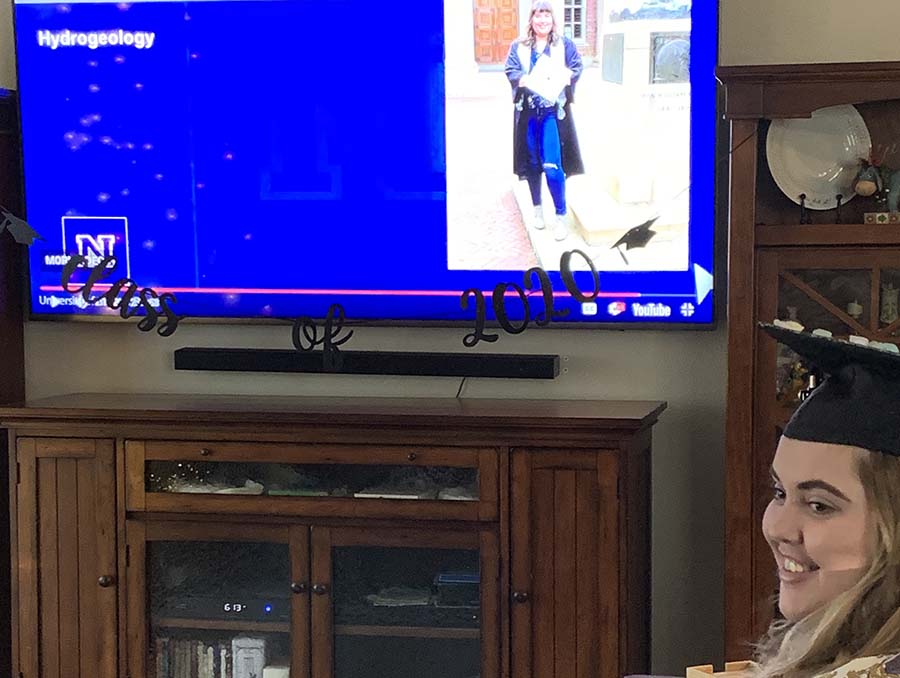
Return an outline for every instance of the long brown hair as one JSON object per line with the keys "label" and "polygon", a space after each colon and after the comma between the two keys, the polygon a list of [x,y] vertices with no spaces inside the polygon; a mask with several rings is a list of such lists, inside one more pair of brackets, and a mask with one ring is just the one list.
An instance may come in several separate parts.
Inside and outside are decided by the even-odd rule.
{"label": "long brown hair", "polygon": [[560,38],[559,27],[552,4],[549,0],[534,0],[529,16],[528,21],[526,37],[521,40],[526,45],[533,47],[536,41],[533,26],[533,18],[536,13],[540,11],[544,11],[549,12],[553,21],[552,27],[548,39],[548,44],[556,45]]}
{"label": "long brown hair", "polygon": [[756,649],[755,665],[752,675],[759,678],[798,678],[831,671],[855,658],[900,653],[900,457],[861,450],[857,460],[856,469],[872,513],[875,546],[870,565],[859,581],[851,588],[826,605],[795,622],[775,621]]}

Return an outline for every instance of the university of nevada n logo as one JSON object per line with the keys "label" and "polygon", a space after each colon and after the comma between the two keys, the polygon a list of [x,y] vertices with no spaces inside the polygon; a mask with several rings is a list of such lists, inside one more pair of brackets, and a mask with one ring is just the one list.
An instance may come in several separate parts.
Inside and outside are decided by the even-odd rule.
{"label": "university of nevada n logo", "polygon": [[130,262],[128,221],[127,217],[65,216],[62,219],[62,236],[64,252],[68,255],[80,255],[86,259],[85,268],[93,268],[109,257],[115,257],[117,261],[117,268],[130,278]]}
{"label": "university of nevada n logo", "polygon": [[77,248],[78,254],[86,258],[88,268],[96,267],[104,258],[115,256],[115,250],[116,236],[113,234],[99,234],[95,235],[79,233],[74,235]]}

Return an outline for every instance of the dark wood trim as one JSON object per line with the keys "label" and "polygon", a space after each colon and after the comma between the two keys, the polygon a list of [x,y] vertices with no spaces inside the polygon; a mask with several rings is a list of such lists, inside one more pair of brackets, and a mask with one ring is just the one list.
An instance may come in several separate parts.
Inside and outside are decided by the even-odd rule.
{"label": "dark wood trim", "polygon": [[168,617],[151,617],[151,624],[158,628],[169,628],[203,630],[226,630],[263,633],[288,633],[292,630],[289,622],[257,622],[238,620],[191,619]]}
{"label": "dark wood trim", "polygon": [[[753,479],[753,405],[755,318],[755,257],[754,238],[757,159],[755,143],[743,143],[732,153],[729,223],[728,342],[728,377],[726,415],[725,553],[725,657],[742,657],[745,653],[746,641],[752,639],[750,611],[754,598],[751,554],[754,530],[752,525]],[[732,145],[757,133],[757,121],[740,121],[732,122]]]}
{"label": "dark wood trim", "polygon": [[[88,657],[89,663],[84,663],[81,676],[95,675],[99,678],[114,678],[119,675],[118,652],[118,600],[121,592],[120,579],[116,579],[118,562],[117,521],[115,447],[113,441],[99,439],[96,443],[95,458],[90,466],[88,460],[77,460],[79,478],[78,483],[79,502],[87,506],[79,520],[79,526],[93,520],[93,529],[89,528],[96,540],[96,546],[92,553],[84,552],[81,575],[82,589],[85,595],[93,594],[98,602],[96,633],[97,638],[85,633],[81,639],[82,647],[93,648]],[[113,576],[114,586],[107,588],[98,588],[98,578],[104,575]],[[81,606],[80,615],[82,619],[89,616],[86,612],[91,612],[86,606]],[[93,494],[89,489],[92,483],[94,489]]]}
{"label": "dark wood trim", "polygon": [[[753,590],[753,606],[747,610],[752,619],[751,632],[754,638],[760,638],[772,620],[771,596],[778,589],[771,549],[761,533],[762,518],[772,495],[770,468],[774,457],[776,428],[773,422],[785,408],[773,398],[775,386],[776,342],[757,327],[753,409],[755,422],[752,479],[752,506],[748,528],[753,530],[751,534]],[[779,288],[779,270],[786,265],[797,265],[801,259],[810,259],[811,250],[764,249],[759,251],[757,274],[761,284],[757,294],[755,312],[757,318],[775,318],[778,312]],[[741,656],[733,656],[734,660],[746,658],[746,653]]]}
{"label": "dark wood trim", "polygon": [[786,224],[764,225],[756,225],[755,242],[757,247],[843,246],[877,246],[900,245],[900,225],[894,224]]}
{"label": "dark wood trim", "polygon": [[500,581],[500,558],[497,534],[490,530],[481,530],[479,534],[479,549],[481,576],[480,590],[481,610],[480,632],[481,644],[481,673],[486,676],[500,676],[499,652],[501,648],[500,637],[500,608],[498,604],[499,595],[498,588]]}
{"label": "dark wood trim", "polygon": [[291,629],[292,637],[291,669],[290,674],[302,678],[311,678],[311,640],[310,636],[311,612],[310,590],[311,586],[310,559],[310,529],[306,526],[293,526],[290,532],[291,570],[292,582],[305,585],[305,591],[294,594]]}
{"label": "dark wood trim", "polygon": [[510,500],[510,485],[512,472],[509,447],[502,447],[498,458],[499,470],[499,570],[500,665],[500,678],[509,678],[511,674],[510,649],[511,641],[510,616],[507,612],[510,610],[511,583],[511,523]]}
{"label": "dark wood trim", "polygon": [[[338,464],[366,465],[439,466],[466,468],[478,467],[480,453],[487,453],[490,458],[495,458],[495,451],[460,447],[438,446],[383,445],[374,450],[371,446],[349,445],[308,445],[302,446],[259,442],[254,444],[219,442],[149,441],[139,442],[144,447],[144,461],[200,461],[223,462]],[[127,441],[126,446],[133,445],[137,441]]]}
{"label": "dark wood trim", "polygon": [[241,515],[289,515],[319,517],[339,516],[369,518],[385,518],[406,517],[412,519],[451,520],[468,521],[479,520],[479,501],[381,499],[365,499],[349,497],[279,497],[248,495],[230,495],[179,493],[147,493],[146,498],[146,509],[158,513],[172,512],[177,513],[186,512]]}
{"label": "dark wood trim", "polygon": [[19,578],[17,565],[21,548],[19,541],[18,520],[16,508],[18,504],[18,456],[16,452],[16,434],[14,429],[6,432],[0,431],[5,443],[4,449],[8,455],[6,465],[9,482],[9,500],[6,506],[8,524],[10,525],[9,558],[0,562],[0,570],[8,568],[10,589],[9,607],[5,609],[0,604],[0,613],[9,621],[10,627],[9,643],[10,647],[10,658],[7,666],[3,667],[6,673],[0,675],[17,675],[19,664],[19,627],[20,623],[19,604]]}
{"label": "dark wood trim", "polygon": [[732,119],[745,119],[807,117],[816,109],[841,104],[851,104],[900,98],[900,62],[860,62],[824,64],[784,64],[741,66],[719,66],[717,76],[727,86],[726,105],[726,116]]}
{"label": "dark wood trim", "polygon": [[[116,541],[118,545],[117,561],[117,581],[126,583],[122,590],[127,592],[128,572],[126,555],[128,542],[126,529],[127,521],[126,501],[125,454],[124,440],[117,439],[115,443],[115,461],[116,483],[115,493],[116,501]],[[118,599],[118,627],[119,639],[126,639],[118,644],[118,666],[124,668],[128,667],[127,639],[128,635],[128,608],[127,595],[119,594]]]}
{"label": "dark wood trim", "polygon": [[[629,544],[622,534],[627,534],[627,509],[620,508],[618,513],[608,510],[609,505],[621,502],[622,463],[614,454],[602,452],[598,455],[596,469],[599,512],[598,510],[597,538],[599,553],[616,553],[617,559],[602,558],[595,576],[600,592],[614,592],[611,596],[601,596],[599,609],[600,629],[600,667],[613,667],[618,659],[618,673],[610,668],[603,669],[602,675],[616,676],[636,671],[649,672],[649,623],[640,627],[634,627],[634,615],[644,616],[643,612],[630,610],[631,603],[626,602],[629,592],[629,569],[641,570],[641,574],[633,573],[632,576],[650,577],[649,567],[644,573],[644,563],[636,567],[627,551]],[[647,651],[646,660],[629,666],[629,649],[646,642]],[[613,634],[608,631],[611,621],[617,619],[619,624],[625,624],[624,632]],[[636,606],[649,606],[649,588],[646,599],[631,601]]]}
{"label": "dark wood trim", "polygon": [[220,517],[220,523],[201,523],[157,521],[150,521],[145,524],[144,538],[145,542],[160,541],[184,541],[258,542],[290,544],[290,527],[284,526],[249,525],[239,521],[228,522]]}
{"label": "dark wood trim", "polygon": [[349,625],[335,625],[335,636],[380,637],[390,637],[452,639],[481,639],[481,631],[477,628],[412,627],[408,626],[371,626]]}
{"label": "dark wood trim", "polygon": [[533,455],[521,450],[512,450],[510,454],[511,477],[510,486],[510,528],[511,534],[510,575],[511,599],[517,593],[527,595],[527,599],[518,601],[512,600],[509,609],[511,636],[511,675],[529,677],[533,675],[532,628],[532,612],[534,604],[533,570],[532,566],[533,538],[531,504],[532,482],[531,466]]}
{"label": "dark wood trim", "polygon": [[25,439],[17,442],[14,451],[19,470],[19,497],[17,505],[13,508],[18,537],[17,560],[14,566],[17,572],[17,598],[19,602],[17,612],[18,660],[13,669],[26,676],[39,676],[38,617],[38,603],[40,599],[38,588],[38,573],[34,564],[38,555],[38,541],[36,520],[38,496],[34,450],[36,441]]}
{"label": "dark wood trim", "polygon": [[337,528],[331,531],[330,547],[357,546],[400,548],[459,549],[479,549],[479,532],[435,529],[429,530],[421,530],[409,529],[401,531],[381,531],[368,528],[351,528]]}
{"label": "dark wood trim", "polygon": [[[611,535],[604,548],[613,548],[616,543],[625,544],[627,558],[618,565],[627,575],[625,582],[627,587],[619,598],[628,601],[626,643],[627,667],[650,667],[651,651],[651,637],[642,631],[651,625],[651,609],[649,604],[637,602],[650,599],[652,560],[651,536],[652,482],[651,478],[650,437],[646,431],[622,447],[621,455],[601,454],[598,459],[602,497],[618,497],[624,517],[618,535]],[[611,581],[610,572],[604,581]],[[634,567],[634,563],[642,563],[641,567]],[[612,643],[616,639],[609,637],[608,642]]]}
{"label": "dark wood trim", "polygon": [[312,678],[333,678],[334,650],[334,639],[332,561],[332,537],[340,528],[333,529],[317,526],[312,526],[310,547],[311,561],[311,586],[322,585],[327,587],[326,594],[321,595],[311,594],[311,636]]}
{"label": "dark wood trim", "polygon": [[828,83],[852,80],[864,80],[879,81],[900,80],[900,60],[890,62],[845,62],[823,63],[737,65],[717,66],[716,75],[726,85],[730,86],[734,83],[745,82],[759,82],[789,84],[801,82],[813,82]]}
{"label": "dark wood trim", "polygon": [[129,592],[141,592],[136,594],[127,595],[126,624],[128,630],[126,640],[126,650],[128,659],[127,674],[133,677],[146,676],[147,636],[147,597],[144,593],[146,589],[146,525],[138,521],[128,521],[126,529],[128,560],[126,587]]}
{"label": "dark wood trim", "polygon": [[297,397],[181,395],[74,394],[35,401],[22,407],[0,408],[0,423],[12,423],[17,421],[80,424],[99,422],[146,428],[151,425],[175,427],[189,423],[194,428],[210,425],[233,427],[254,426],[258,438],[260,424],[273,431],[299,426],[369,429],[432,429],[449,427],[458,428],[472,427],[482,431],[530,431],[539,429],[592,435],[621,431],[636,431],[652,425],[665,408],[665,404],[651,401],[533,400],[498,399]]}

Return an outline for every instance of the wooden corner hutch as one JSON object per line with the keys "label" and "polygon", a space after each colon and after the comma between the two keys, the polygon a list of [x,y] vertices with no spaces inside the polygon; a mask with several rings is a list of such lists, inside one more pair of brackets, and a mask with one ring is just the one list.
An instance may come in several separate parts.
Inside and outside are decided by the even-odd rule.
{"label": "wooden corner hutch", "polygon": [[[780,433],[796,404],[797,388],[804,383],[802,372],[786,349],[757,329],[757,322],[795,317],[808,328],[824,327],[838,336],[860,335],[879,341],[900,342],[900,321],[884,311],[887,291],[900,287],[900,224],[864,224],[863,212],[879,212],[871,198],[857,197],[842,208],[842,223],[836,223],[835,211],[810,211],[812,223],[800,224],[800,209],[776,187],[766,160],[766,132],[773,119],[809,117],[815,109],[842,104],[855,104],[868,126],[874,148],[895,149],[900,141],[900,63],[837,64],[722,67],[718,73],[726,88],[726,114],[731,122],[731,175],[729,205],[728,386],[726,443],[727,451],[725,500],[726,512],[726,657],[746,657],[746,643],[759,637],[772,618],[777,581],[771,554],[761,534],[761,517],[771,497],[769,469]],[[894,150],[884,161],[897,167],[900,157]]]}
{"label": "wooden corner hutch", "polygon": [[655,402],[77,395],[0,410],[0,423],[9,429],[13,545],[14,675],[23,678],[281,678],[368,678],[391,675],[397,678],[613,678],[649,670],[650,482],[651,428],[666,404]]}
{"label": "wooden corner hutch", "polygon": [[[23,326],[23,286],[24,280],[22,255],[25,248],[18,244],[4,231],[0,236],[0,404],[21,401],[25,396]],[[21,209],[21,178],[17,115],[14,94],[0,90],[0,205],[17,212]],[[0,539],[0,676],[10,676],[10,628],[9,551],[7,539]],[[0,469],[0,493],[5,493],[8,486],[7,470],[4,464]],[[4,503],[0,508],[0,523],[8,523],[7,507]],[[5,450],[5,440],[0,440],[0,453]]]}

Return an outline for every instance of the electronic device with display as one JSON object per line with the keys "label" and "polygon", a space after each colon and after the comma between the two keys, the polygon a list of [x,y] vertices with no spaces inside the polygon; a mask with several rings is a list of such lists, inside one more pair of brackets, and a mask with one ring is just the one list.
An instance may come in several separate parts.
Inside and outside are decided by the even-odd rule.
{"label": "electronic device with display", "polygon": [[[526,183],[513,174],[513,91],[504,71],[512,36],[526,33],[531,2],[524,0],[492,31],[482,31],[469,2],[426,0],[391,8],[364,0],[211,0],[118,2],[114,0],[14,1],[27,220],[44,238],[30,248],[31,315],[36,318],[119,317],[107,298],[91,304],[61,287],[61,271],[72,255],[82,255],[88,267],[115,258],[98,289],[126,277],[140,289],[175,295],[177,314],[202,318],[257,319],[324,318],[331,304],[341,303],[349,321],[376,324],[472,324],[476,304],[460,304],[466,290],[492,291],[498,283],[526,284],[536,266],[548,271],[552,294],[529,293],[527,313],[536,318],[552,297],[558,326],[648,326],[711,327],[714,320],[714,184],[716,4],[679,0],[586,0],[576,14],[558,0],[557,30],[581,55],[575,83],[566,88],[585,172],[566,177],[565,238],[557,240],[556,206],[545,184],[540,219]],[[568,293],[560,274],[562,254],[573,249],[576,284],[584,291],[595,288],[588,261],[598,270],[599,293],[582,302]],[[161,300],[132,294],[126,301],[139,316]],[[507,303],[510,320],[526,316],[522,302],[514,295]]]}

